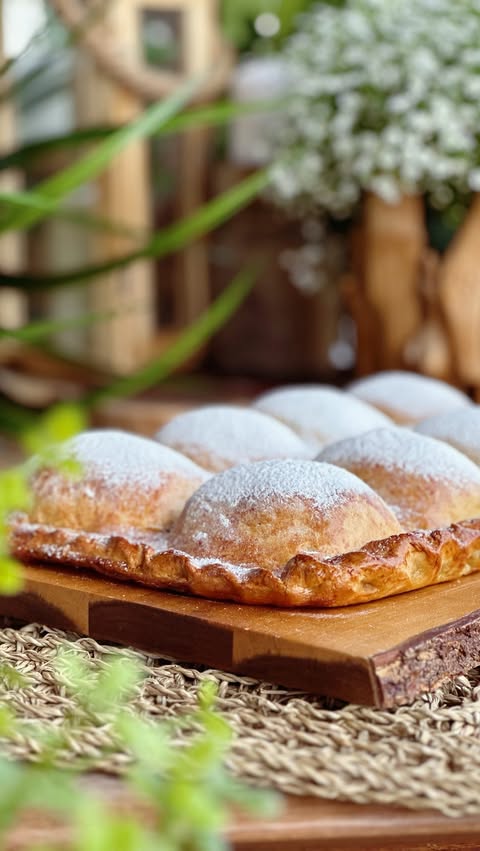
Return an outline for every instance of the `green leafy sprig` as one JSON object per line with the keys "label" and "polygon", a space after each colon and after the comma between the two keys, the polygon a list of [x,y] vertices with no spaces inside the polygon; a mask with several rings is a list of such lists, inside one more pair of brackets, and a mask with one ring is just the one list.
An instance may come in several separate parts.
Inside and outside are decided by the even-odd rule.
{"label": "green leafy sprig", "polygon": [[0,594],[16,594],[22,589],[22,567],[10,555],[8,540],[8,526],[11,515],[16,512],[28,513],[31,502],[29,480],[35,467],[46,464],[60,468],[66,475],[75,476],[82,474],[78,462],[61,451],[61,444],[86,427],[86,412],[81,406],[64,403],[51,407],[45,414],[37,417],[33,425],[26,427],[19,435],[19,440],[26,453],[35,453],[34,457],[28,461],[15,467],[0,471]]}
{"label": "green leafy sprig", "polygon": [[[199,691],[198,707],[182,719],[158,724],[134,714],[131,703],[142,684],[146,671],[128,655],[120,654],[115,660],[95,665],[69,646],[57,658],[58,677],[67,693],[74,697],[77,708],[68,717],[62,727],[46,727],[40,722],[36,723],[35,737],[39,751],[37,765],[12,765],[0,760],[0,839],[26,809],[41,807],[43,812],[56,814],[69,829],[68,848],[72,851],[192,851],[225,851],[229,846],[223,837],[232,804],[263,815],[274,815],[280,807],[277,796],[247,787],[230,777],[224,765],[232,740],[232,731],[226,722],[215,710],[216,687],[212,681],[205,681]],[[132,761],[125,774],[124,783],[135,803],[135,809],[120,810],[93,796],[86,786],[78,784],[79,772],[95,766],[88,758],[77,760],[69,770],[60,771],[54,766],[62,757],[65,740],[80,736],[85,726],[93,723],[109,725],[115,736],[115,747],[129,754]],[[23,725],[7,710],[0,718],[0,737],[7,738],[23,734]],[[186,728],[190,733],[186,743],[180,746],[176,741],[177,734]]]}

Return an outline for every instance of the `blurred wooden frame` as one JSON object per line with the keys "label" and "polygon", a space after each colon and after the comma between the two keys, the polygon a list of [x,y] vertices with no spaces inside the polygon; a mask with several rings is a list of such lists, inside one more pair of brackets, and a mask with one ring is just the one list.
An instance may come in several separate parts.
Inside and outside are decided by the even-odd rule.
{"label": "blurred wooden frame", "polygon": [[[145,100],[157,100],[167,95],[191,75],[208,73],[196,96],[196,100],[209,100],[221,91],[233,65],[234,58],[232,48],[222,37],[216,22],[218,18],[218,0],[127,0],[131,13],[137,17],[145,12],[158,12],[178,14],[182,16],[183,68],[179,71],[148,67],[140,61],[141,54],[133,52],[125,63],[125,54],[118,51],[116,43],[110,45],[101,26],[110,13],[114,4],[121,5],[123,0],[48,0],[66,26],[76,32],[76,41],[82,44],[108,78]],[[85,22],[94,15],[95,26]]]}
{"label": "blurred wooden frame", "polygon": [[[77,41],[81,49],[76,72],[76,110],[79,124],[85,126],[97,123],[119,125],[138,117],[148,98],[166,96],[174,91],[184,79],[203,76],[206,84],[200,87],[198,101],[216,95],[226,85],[233,58],[221,40],[218,22],[218,0],[111,0],[94,23],[82,28],[86,13],[99,4],[94,0],[82,5],[76,0],[49,0],[68,26],[81,34]],[[155,289],[152,264],[142,261],[95,282],[89,291],[93,310],[102,312],[115,311],[120,315],[92,330],[90,351],[95,364],[114,372],[128,372],[169,344],[181,327],[195,319],[211,302],[206,240],[202,240],[190,245],[179,254],[174,265],[174,327],[157,330],[155,318]],[[129,146],[99,179],[95,214],[148,233],[151,220],[150,182],[147,145],[140,143]],[[185,132],[177,142],[178,164],[175,216],[183,219],[205,201],[209,135],[203,128]],[[181,68],[174,70],[154,69],[142,64],[143,43],[142,32],[144,14],[179,15]],[[108,234],[96,237],[95,259],[100,260],[130,251],[134,245],[129,237]]]}
{"label": "blurred wooden frame", "polygon": [[[2,327],[15,328],[23,324],[26,316],[26,300],[24,295],[11,289],[3,288],[0,291],[0,318]],[[0,266],[10,272],[20,271],[22,261],[23,240],[21,234],[13,232],[3,235],[0,239]],[[2,97],[0,101],[0,150],[3,154],[15,146],[16,139],[14,106],[8,97]],[[21,179],[18,172],[10,170],[0,174],[0,192],[17,191],[21,186]],[[4,53],[3,36],[3,4],[0,0],[0,67],[8,58]],[[2,84],[9,85],[5,82],[5,75],[2,75]]]}

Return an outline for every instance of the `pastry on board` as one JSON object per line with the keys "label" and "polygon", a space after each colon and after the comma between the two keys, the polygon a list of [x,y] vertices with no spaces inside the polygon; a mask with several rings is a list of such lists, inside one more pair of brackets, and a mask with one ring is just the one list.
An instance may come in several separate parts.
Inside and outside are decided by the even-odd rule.
{"label": "pastry on board", "polygon": [[463,454],[446,443],[405,428],[393,427],[377,429],[329,445],[317,456],[317,460],[335,465],[348,470],[360,478],[376,491],[390,507],[405,530],[440,528],[465,518],[480,517],[480,468]]}
{"label": "pastry on board", "polygon": [[196,409],[179,414],[159,430],[154,438],[159,442],[185,455],[205,469],[218,472],[239,464],[278,458],[306,458],[312,455],[311,450],[294,431],[271,417],[250,408],[231,405],[207,405]]}
{"label": "pastry on board", "polygon": [[215,599],[262,605],[333,607],[369,601],[480,571],[480,467],[446,443],[395,425],[384,426],[385,416],[380,427],[365,431],[360,417],[356,436],[338,440],[322,450],[317,461],[297,457],[265,460],[235,466],[213,475],[180,453],[155,441],[116,431],[88,432],[75,438],[64,451],[75,454],[82,466],[82,476],[73,478],[47,461],[39,463],[32,479],[33,503],[30,513],[11,518],[11,550],[26,562],[44,561],[82,570],[94,570],[112,577]]}
{"label": "pastry on board", "polygon": [[480,466],[480,405],[471,405],[466,407],[460,408],[423,420],[415,426],[415,431],[432,437],[445,442],[456,448],[474,462]]}
{"label": "pastry on board", "polygon": [[313,453],[333,441],[391,423],[390,419],[375,408],[338,389],[322,385],[299,385],[276,389],[259,396],[253,403],[255,408],[281,421],[295,431],[312,449]]}
{"label": "pastry on board", "polygon": [[431,416],[473,404],[468,396],[461,391],[443,381],[415,373],[397,370],[380,372],[354,381],[348,387],[349,392],[359,399],[373,406],[399,424],[412,425]]}
{"label": "pastry on board", "polygon": [[192,495],[173,529],[170,541],[173,547],[199,558],[212,558],[231,563],[248,563],[270,570],[286,563],[301,550],[316,551],[328,556],[357,549],[368,542],[401,532],[402,528],[383,500],[362,481],[345,470],[310,460],[283,459],[238,466],[211,478]]}
{"label": "pastry on board", "polygon": [[31,478],[32,506],[29,517],[33,523],[92,532],[120,529],[163,529],[169,526],[182,510],[188,497],[208,478],[209,474],[182,455],[149,439],[117,430],[91,430],[78,435],[63,445],[61,455],[79,462],[80,470],[79,476],[65,474],[58,466],[46,464],[35,470]]}

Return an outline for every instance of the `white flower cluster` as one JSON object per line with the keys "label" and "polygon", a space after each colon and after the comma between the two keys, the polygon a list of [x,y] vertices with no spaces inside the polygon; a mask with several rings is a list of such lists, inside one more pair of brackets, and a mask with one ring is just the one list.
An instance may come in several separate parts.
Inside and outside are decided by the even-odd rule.
{"label": "white flower cluster", "polygon": [[280,203],[301,209],[322,208],[340,216],[350,213],[366,189],[393,203],[405,192],[427,192],[437,206],[447,206],[456,191],[480,190],[480,0],[347,0],[345,7],[318,6],[302,17],[299,31],[289,42],[285,52],[293,83],[293,94],[285,108],[282,132],[277,139],[276,159],[272,167],[273,192]]}

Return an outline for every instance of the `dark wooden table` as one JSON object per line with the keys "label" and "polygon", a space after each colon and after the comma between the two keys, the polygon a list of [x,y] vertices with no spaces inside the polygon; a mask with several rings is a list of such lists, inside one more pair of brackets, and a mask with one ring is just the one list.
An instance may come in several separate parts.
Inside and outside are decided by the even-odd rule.
{"label": "dark wooden table", "polygon": [[[344,851],[349,848],[358,851],[395,849],[405,851],[459,851],[463,849],[480,849],[480,816],[452,820],[433,811],[416,812],[388,806],[363,806],[349,803],[329,802],[307,797],[286,797],[282,815],[275,819],[258,820],[242,814],[234,817],[228,831],[228,837],[235,851],[311,851],[323,849],[330,851]],[[7,851],[26,851],[33,843],[60,843],[68,839],[68,832],[40,813],[28,813],[10,835]],[[92,775],[84,780],[86,787],[115,806],[139,812],[143,819],[149,816],[138,806],[119,780],[101,775]]]}

